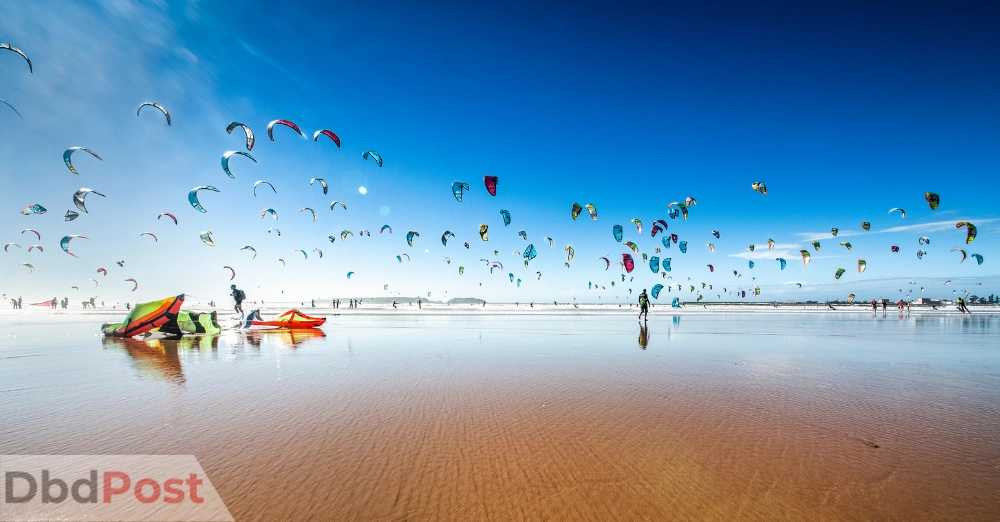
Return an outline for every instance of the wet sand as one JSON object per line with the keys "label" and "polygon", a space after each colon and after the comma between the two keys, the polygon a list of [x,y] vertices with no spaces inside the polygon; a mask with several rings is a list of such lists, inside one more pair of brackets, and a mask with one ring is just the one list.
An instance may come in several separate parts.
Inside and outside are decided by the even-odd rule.
{"label": "wet sand", "polygon": [[870,314],[669,314],[654,315],[644,339],[635,320],[624,316],[346,316],[332,318],[322,334],[263,334],[153,342],[104,340],[94,335],[101,318],[76,316],[68,323],[4,320],[0,356],[0,453],[194,454],[238,520],[993,520],[1000,496],[1000,315],[871,318]]}

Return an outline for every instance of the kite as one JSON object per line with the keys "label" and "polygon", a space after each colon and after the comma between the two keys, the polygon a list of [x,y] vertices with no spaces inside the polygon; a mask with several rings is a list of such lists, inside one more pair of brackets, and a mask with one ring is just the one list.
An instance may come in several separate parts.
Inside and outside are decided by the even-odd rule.
{"label": "kite", "polygon": [[514,277],[513,273],[509,273],[509,276],[510,282],[514,282]]}
{"label": "kite", "polygon": [[201,190],[208,190],[216,192],[220,192],[218,189],[212,186],[198,186],[191,190],[188,195],[188,200],[192,207],[196,210],[203,213],[208,212],[202,206],[199,201],[197,196],[197,192]]}
{"label": "kite", "polygon": [[780,269],[783,270],[786,268],[786,260],[782,258],[776,258],[776,261],[779,261],[780,265]]}
{"label": "kite", "polygon": [[659,261],[660,261],[658,256],[652,256],[649,261],[649,266],[651,270],[654,274],[659,272]]}
{"label": "kite", "polygon": [[282,266],[286,266],[286,262],[281,258],[277,258],[275,261],[275,262],[279,262],[279,261],[284,265]]}
{"label": "kite", "polygon": [[534,244],[530,244],[524,251],[523,256],[525,260],[529,261],[534,259],[537,255],[536,248],[532,245]]}
{"label": "kite", "polygon": [[840,243],[840,245],[845,247],[849,250],[852,250],[852,246],[850,242],[846,241],[844,241]]}
{"label": "kite", "polygon": [[839,280],[842,275],[846,272],[846,270],[842,268],[838,268],[835,274],[835,279]]}
{"label": "kite", "polygon": [[441,241],[443,246],[447,246],[447,240],[452,237],[456,237],[455,236],[450,230],[446,230],[442,235],[441,237]]}
{"label": "kite", "polygon": [[663,289],[663,285],[659,284],[655,284],[651,289],[651,294],[654,299],[658,299],[659,294],[662,289]]}
{"label": "kite", "polygon": [[720,232],[717,230],[713,230],[712,233],[713,236],[717,238],[720,238]]}
{"label": "kite", "polygon": [[158,240],[156,236],[151,232],[144,232],[140,234],[140,238],[143,235],[148,235],[152,237],[153,237],[155,242],[158,242]]}
{"label": "kite", "polygon": [[412,230],[408,232],[406,237],[408,245],[411,247],[413,246],[412,241],[413,243],[413,237],[418,237],[421,235],[417,232]]}
{"label": "kite", "polygon": [[680,241],[678,245],[682,253],[686,253],[687,249],[687,241]]}
{"label": "kite", "polygon": [[8,247],[11,246],[17,246],[18,248],[22,248],[21,246],[15,243],[6,243],[4,247],[5,252],[8,252]]}
{"label": "kite", "polygon": [[967,257],[966,252],[965,250],[958,248],[954,248],[950,250],[953,252],[957,251],[961,253],[962,257],[960,263],[964,263]]}
{"label": "kite", "polygon": [[153,102],[144,102],[137,108],[137,116],[139,116],[141,109],[145,106],[151,106],[157,109],[163,113],[169,126],[171,125],[171,117],[168,111],[161,105],[157,103]]}
{"label": "kite", "polygon": [[749,269],[753,269],[755,265],[755,264],[751,259],[748,263],[749,267]]}
{"label": "kite", "polygon": [[641,234],[642,230],[642,221],[636,218],[631,220],[632,223],[636,226],[638,235],[639,234]]}
{"label": "kite", "polygon": [[651,237],[655,237],[658,232],[664,232],[666,225],[664,221],[664,227],[659,224],[663,220],[657,220],[653,225],[650,230],[651,234]]}
{"label": "kite", "polygon": [[838,235],[839,229],[837,228],[831,228],[831,233],[834,237]]}
{"label": "kite", "polygon": [[99,160],[103,161],[101,157],[98,154],[91,150],[83,147],[75,146],[76,147],[71,147],[64,152],[63,156],[64,162],[71,172],[78,175],[79,173],[72,164],[71,157],[74,152],[78,150],[82,150],[90,154]]}
{"label": "kite", "polygon": [[85,213],[88,212],[85,206],[85,199],[88,194],[93,193],[102,197],[106,197],[105,195],[97,191],[91,189],[85,188],[81,188],[74,194],[73,199],[74,204],[81,210]]}
{"label": "kite", "polygon": [[312,216],[312,221],[315,222],[317,218],[316,212],[312,209],[308,207],[305,207],[301,209],[300,208],[299,212],[305,211],[307,210],[311,212]]}
{"label": "kite", "polygon": [[921,245],[928,244],[930,243],[930,239],[927,237],[921,237],[918,239],[918,243]]}
{"label": "kite", "polygon": [[390,226],[386,224],[382,226],[380,232],[380,236],[384,231],[388,230],[391,235],[392,231],[392,230]]}
{"label": "kite", "polygon": [[551,249],[554,245],[554,240],[550,237],[546,237],[545,240],[548,241],[550,247]]}
{"label": "kite", "polygon": [[869,231],[870,229],[870,222],[865,222],[867,221],[861,223],[861,225],[864,230]]}
{"label": "kite", "polygon": [[892,213],[894,211],[900,211],[902,219],[906,217],[906,213],[904,209],[896,207],[891,209],[887,212],[887,215]]}
{"label": "kite", "polygon": [[27,228],[23,230],[22,229],[21,234],[22,234],[26,232],[31,232],[35,234],[39,240],[41,239],[40,234],[39,232],[33,229]]}
{"label": "kite", "polygon": [[280,120],[275,120],[269,123],[267,127],[267,133],[271,141],[274,141],[272,130],[274,125],[278,124],[286,126],[297,132],[301,136],[305,137],[297,125],[290,121],[286,120],[282,120],[278,119]]}
{"label": "kite", "polygon": [[210,231],[203,231],[199,236],[202,241],[208,246],[213,247],[216,245],[210,236],[213,233]]}
{"label": "kite", "polygon": [[536,272],[537,276],[537,280],[540,280],[542,275],[543,274],[539,271],[540,272]]}
{"label": "kite", "polygon": [[33,273],[34,269],[33,265],[32,265],[29,263],[21,263],[20,266],[27,266],[25,267],[29,268],[29,274]]}
{"label": "kite", "polygon": [[278,215],[276,211],[272,208],[267,208],[263,210],[262,210],[260,214],[260,218],[263,219],[269,213],[273,216],[274,220],[278,220]]}
{"label": "kite", "polygon": [[662,262],[662,267],[664,271],[663,276],[666,277],[666,272],[670,272],[671,270],[671,258],[664,258]]}
{"label": "kite", "polygon": [[79,218],[79,213],[78,213],[74,211],[68,210],[65,215],[63,220],[67,222],[75,220],[78,216]]}
{"label": "kite", "polygon": [[858,259],[858,269],[859,273],[864,273],[867,265],[865,260]]}
{"label": "kite", "polygon": [[714,266],[711,264],[709,264],[707,265],[710,270],[710,272],[713,272],[714,274]]}
{"label": "kite", "polygon": [[966,244],[971,244],[977,236],[977,227],[971,223],[967,222],[956,222],[956,228],[960,228],[964,226],[967,228],[967,233]]}
{"label": "kite", "polygon": [[848,304],[852,304],[855,298],[855,294],[852,293],[847,296],[847,302]]}
{"label": "kite", "polygon": [[488,241],[488,225],[486,224],[480,224],[479,227],[479,233],[483,241]]}
{"label": "kite", "polygon": [[922,259],[923,256],[927,254],[927,252],[923,250],[919,250],[918,249],[917,254],[918,259]]}
{"label": "kite", "polygon": [[713,254],[715,252],[715,248],[714,244],[710,243],[707,243],[706,245],[710,250]]}
{"label": "kite", "polygon": [[364,152],[362,156],[365,161],[370,157],[374,160],[379,167],[383,167],[383,162],[382,158],[378,153],[373,150],[369,150]]}
{"label": "kite", "polygon": [[622,256],[623,261],[626,272],[631,273],[634,268],[634,261],[631,255],[627,253],[623,253]]}
{"label": "kite", "polygon": [[230,178],[235,179],[235,176],[231,172],[229,168],[229,162],[232,155],[236,154],[244,156],[257,163],[255,159],[249,154],[241,151],[228,151],[223,154],[221,160],[221,164],[224,171]]}
{"label": "kite", "polygon": [[314,133],[314,142],[318,142],[318,139],[320,135],[326,136],[335,143],[338,148],[342,147],[341,146],[341,140],[336,134],[329,130],[319,130]]}
{"label": "kite", "polygon": [[138,286],[138,285],[137,281],[133,278],[129,278],[125,280],[126,282],[130,281],[134,283],[134,287],[132,290],[133,292],[137,290]]}
{"label": "kite", "polygon": [[307,254],[304,250],[298,249],[297,250],[293,250],[293,252],[301,252],[306,260],[307,258],[308,260],[308,256]]}
{"label": "kite", "polygon": [[[685,204],[678,202],[673,202],[667,205],[668,210],[674,206],[677,206],[679,210],[683,215],[683,219],[686,220],[688,215],[688,208]],[[676,214],[671,214],[671,218],[676,218]]]}
{"label": "kite", "polygon": [[256,189],[259,185],[264,184],[268,185],[276,195],[276,190],[273,186],[272,184],[267,181],[263,180],[259,180],[257,181],[256,181],[253,187],[253,192],[255,197],[257,196],[256,193]]}
{"label": "kite", "polygon": [[600,257],[599,259],[605,260],[606,262],[606,270],[608,270],[610,266],[610,260],[606,257]]}
{"label": "kite", "polygon": [[925,192],[925,198],[929,205],[931,210],[937,210],[940,202],[940,197],[938,194],[931,192]]}
{"label": "kite", "polygon": [[454,181],[451,186],[453,194],[455,198],[458,202],[462,202],[463,198],[463,191],[469,191],[470,189],[468,183],[458,181]]}
{"label": "kite", "polygon": [[977,260],[977,264],[980,265],[983,263],[984,259],[982,255],[973,253],[975,254],[971,254],[971,257],[975,258]]}
{"label": "kite", "polygon": [[18,116],[23,118],[23,117],[16,108],[15,108],[9,103],[4,100],[0,99],[0,103],[3,103],[13,110],[14,112],[18,114]]}
{"label": "kite", "polygon": [[574,221],[575,220],[576,220],[582,211],[583,207],[577,203],[573,203],[571,210],[571,215]]}
{"label": "kite", "polygon": [[484,185],[487,190],[491,196],[496,196],[496,193],[498,181],[498,176],[488,176],[484,176]]}
{"label": "kite", "polygon": [[572,246],[568,245],[567,244],[564,248],[564,249],[567,253],[567,261],[571,261],[573,258],[575,254],[575,250]]}
{"label": "kite", "polygon": [[275,231],[280,238],[281,234],[280,230],[274,227],[270,227],[268,230],[268,233],[272,232],[270,231]]}
{"label": "kite", "polygon": [[310,185],[313,185],[315,181],[316,183],[317,181],[321,184],[323,191],[324,196],[328,193],[328,186],[325,180],[321,178],[312,178],[310,181]]}
{"label": "kite", "polygon": [[251,151],[253,147],[255,142],[253,133],[249,126],[238,122],[231,122],[227,127],[227,133],[231,133],[236,127],[240,127],[244,130],[246,138],[246,147],[248,151]]}
{"label": "kite", "polygon": [[346,275],[347,279],[350,279],[351,277],[355,272],[351,271],[348,271]]}
{"label": "kite", "polygon": [[669,209],[668,212],[668,217],[670,217],[670,219],[676,219],[680,214],[680,210],[675,208],[673,209]]}
{"label": "kite", "polygon": [[811,260],[811,256],[809,252],[805,250],[799,250],[800,253],[802,257],[803,263],[804,265],[808,265]]}
{"label": "kite", "polygon": [[232,281],[234,278],[235,280],[236,272],[232,267],[228,266],[223,266],[224,269],[228,269],[232,272],[230,280]]}
{"label": "kite", "polygon": [[162,216],[167,216],[173,220],[176,226],[178,224],[177,219],[175,216],[169,213],[160,213],[158,216],[158,221]]}
{"label": "kite", "polygon": [[322,251],[318,249],[314,249],[313,252],[317,252],[318,253],[320,258],[322,259],[323,255],[323,253]]}
{"label": "kite", "polygon": [[38,245],[32,245],[28,247],[28,252],[31,252],[32,250],[37,248],[40,252],[44,252],[44,250],[42,246]]}
{"label": "kite", "polygon": [[623,227],[617,224],[613,226],[613,235],[616,241],[618,242],[622,242],[623,236]]}
{"label": "kite", "polygon": [[753,182],[751,186],[754,191],[759,191],[762,195],[766,195],[767,191],[766,186],[763,182]]}
{"label": "kite", "polygon": [[638,255],[639,254],[639,250],[638,246],[634,243],[630,241],[625,241],[623,244],[628,247],[632,250],[634,254]]}
{"label": "kite", "polygon": [[894,245],[892,246],[891,247],[891,251],[895,253],[898,253],[899,251],[899,247]]}
{"label": "kite", "polygon": [[458,270],[460,276],[463,275],[464,275],[464,266],[460,266]]}
{"label": "kite", "polygon": [[689,196],[685,198],[685,202],[686,206],[690,208],[690,207],[698,205],[695,199],[695,198]]}
{"label": "kite", "polygon": [[106,269],[102,268],[97,269],[97,273],[103,273],[104,276],[107,276],[108,273]]}
{"label": "kite", "polygon": [[597,210],[595,205],[591,204],[586,204],[585,207],[587,210],[592,220],[597,220]]}
{"label": "kite", "polygon": [[677,234],[672,234],[671,233],[670,238],[676,245],[678,242],[678,238]]}
{"label": "kite", "polygon": [[752,253],[755,249],[755,245],[754,244],[750,244],[748,248]]}
{"label": "kite", "polygon": [[5,49],[16,53],[23,57],[27,61],[29,68],[29,73],[33,73],[32,63],[28,57],[23,51],[16,47],[7,43],[0,43],[0,50]]}
{"label": "kite", "polygon": [[333,201],[330,205],[330,210],[334,210],[335,205],[340,205],[345,211],[347,210],[346,206],[343,202],[339,201]]}
{"label": "kite", "polygon": [[812,241],[812,246],[813,246],[815,251],[819,251],[820,249],[820,242],[818,241]]}
{"label": "kite", "polygon": [[773,239],[768,239],[767,244],[768,242],[768,250],[773,250],[775,243]]}
{"label": "kite", "polygon": [[255,259],[257,252],[254,247],[248,246],[246,246],[240,249],[241,250],[249,250],[253,252],[253,256],[252,259]]}
{"label": "kite", "polygon": [[526,231],[522,230],[518,232],[518,234],[523,240],[527,240],[527,235]]}
{"label": "kite", "polygon": [[500,213],[503,219],[505,226],[505,227],[510,225],[511,219],[509,211],[501,209]]}

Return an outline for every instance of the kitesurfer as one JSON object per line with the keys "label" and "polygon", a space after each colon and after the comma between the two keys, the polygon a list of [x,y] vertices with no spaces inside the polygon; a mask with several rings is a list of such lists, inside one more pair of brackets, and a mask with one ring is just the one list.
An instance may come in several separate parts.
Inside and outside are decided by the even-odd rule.
{"label": "kitesurfer", "polygon": [[235,303],[234,310],[242,316],[245,315],[241,305],[244,300],[246,299],[246,295],[244,291],[237,289],[235,284],[231,284],[231,295],[234,299]]}
{"label": "kitesurfer", "polygon": [[640,310],[639,317],[640,320],[644,320],[644,316],[648,319],[648,310],[649,302],[648,297],[646,293],[646,289],[643,289],[638,298]]}

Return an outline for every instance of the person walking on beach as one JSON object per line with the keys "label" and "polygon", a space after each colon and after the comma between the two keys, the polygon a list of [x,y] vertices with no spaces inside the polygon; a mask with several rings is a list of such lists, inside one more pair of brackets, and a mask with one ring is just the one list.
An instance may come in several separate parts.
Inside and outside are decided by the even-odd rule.
{"label": "person walking on beach", "polygon": [[242,316],[245,314],[242,308],[242,303],[246,298],[245,292],[239,289],[237,289],[234,283],[231,287],[231,295],[234,299],[235,303],[234,310]]}
{"label": "person walking on beach", "polygon": [[872,311],[873,309],[873,314],[877,314],[877,303],[875,299],[872,299],[871,303]]}
{"label": "person walking on beach", "polygon": [[639,316],[639,320],[643,321],[648,318],[648,310],[649,302],[648,297],[646,293],[646,289],[643,289],[638,298],[639,302],[640,311]]}

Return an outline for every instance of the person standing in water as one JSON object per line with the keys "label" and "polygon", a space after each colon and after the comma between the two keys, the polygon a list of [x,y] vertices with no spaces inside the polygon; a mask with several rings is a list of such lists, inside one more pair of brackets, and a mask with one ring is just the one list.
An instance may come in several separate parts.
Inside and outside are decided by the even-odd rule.
{"label": "person standing in water", "polygon": [[638,298],[639,302],[640,312],[638,316],[640,320],[644,320],[648,318],[648,310],[649,302],[648,297],[646,293],[646,289],[643,289]]}
{"label": "person standing in water", "polygon": [[241,290],[237,289],[234,283],[231,287],[231,295],[234,299],[235,303],[234,310],[242,316],[245,314],[242,308],[242,303],[246,298],[245,292]]}

